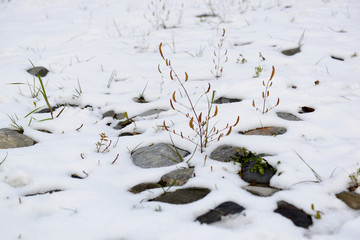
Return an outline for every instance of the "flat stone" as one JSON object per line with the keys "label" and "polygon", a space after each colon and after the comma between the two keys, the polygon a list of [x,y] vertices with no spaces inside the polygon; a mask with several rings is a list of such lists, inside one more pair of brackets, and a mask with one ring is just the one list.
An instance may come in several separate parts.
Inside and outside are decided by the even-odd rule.
{"label": "flat stone", "polygon": [[40,66],[36,66],[38,67],[31,68],[27,70],[26,71],[32,75],[37,76],[37,72],[40,76],[41,77],[45,77],[49,71],[49,70],[44,67]]}
{"label": "flat stone", "polygon": [[227,145],[224,145],[217,147],[215,150],[211,152],[210,157],[211,159],[223,162],[227,162],[235,160],[231,157],[239,156],[240,152],[239,150],[242,148],[238,147]]}
{"label": "flat stone", "polygon": [[33,139],[14,130],[3,128],[4,129],[0,129],[0,149],[17,148],[31,146],[35,144],[36,143]]}
{"label": "flat stone", "polygon": [[278,189],[269,187],[253,186],[244,186],[243,189],[253,194],[258,196],[265,197],[271,196],[275,193],[281,190]]}
{"label": "flat stone", "polygon": [[256,135],[271,136],[275,136],[280,135],[286,133],[287,129],[282,127],[274,127],[270,126],[272,127],[265,127],[249,130],[245,132],[242,132],[242,134],[247,135]]}
{"label": "flat stone", "polygon": [[187,183],[188,179],[189,180],[192,176],[193,178],[194,168],[186,168],[182,169],[178,169],[171,172],[162,176],[160,181],[159,184],[163,186],[169,186],[172,184],[174,184],[176,186],[181,186]]}
{"label": "flat stone", "polygon": [[138,184],[129,189],[129,191],[136,194],[144,191],[150,189],[158,188],[161,186],[157,183],[142,183]]}
{"label": "flat stone", "polygon": [[164,111],[165,111],[167,110],[159,109],[153,109],[149,110],[139,115],[136,116],[143,117],[144,117],[152,115],[158,114]]}
{"label": "flat stone", "polygon": [[173,204],[186,204],[194,202],[199,200],[205,197],[210,191],[209,189],[205,188],[187,188],[185,189],[179,189],[173,192],[167,192],[158,197],[151,200],[149,201],[155,201],[168,203]]}
{"label": "flat stone", "polygon": [[336,197],[344,202],[348,206],[353,209],[358,210],[360,209],[360,194],[358,194],[354,192],[349,192],[343,191],[343,192],[336,194]]}
{"label": "flat stone", "polygon": [[119,130],[124,128],[132,123],[132,121],[127,119],[126,120],[118,122],[118,123],[114,128],[114,129]]}
{"label": "flat stone", "polygon": [[301,119],[294,115],[290,113],[284,112],[276,112],[277,116],[280,118],[281,118],[285,120],[292,121],[302,121]]}
{"label": "flat stone", "polygon": [[224,217],[230,215],[236,214],[240,213],[246,209],[234,202],[229,201],[221,204],[214,209],[198,217],[197,217],[195,221],[199,221],[202,225],[203,223],[210,224],[216,222],[221,221],[223,216]]}
{"label": "flat stone", "polygon": [[222,104],[227,103],[240,102],[243,100],[241,99],[233,98],[221,97],[214,101],[215,104]]}
{"label": "flat stone", "polygon": [[132,154],[132,158],[135,165],[144,168],[151,168],[171,166],[176,164],[182,161],[175,151],[176,148],[181,157],[185,157],[191,153],[177,148],[169,144],[160,143],[146,147],[143,147],[138,149]]}
{"label": "flat stone", "polygon": [[278,213],[287,218],[291,220],[296,226],[300,227],[307,228],[313,224],[313,222],[311,216],[305,213],[303,210],[296,207],[284,201],[279,201],[277,204],[278,206],[276,210],[273,211],[277,213]]}
{"label": "flat stone", "polygon": [[107,117],[109,117],[114,118],[115,116],[115,111],[111,110],[108,111],[104,113],[103,113],[102,117],[103,119]]}
{"label": "flat stone", "polygon": [[262,184],[269,185],[270,181],[271,178],[275,175],[276,171],[272,166],[268,164],[266,168],[264,168],[264,172],[262,175],[260,172],[253,170],[257,168],[254,168],[255,164],[258,164],[254,161],[250,161],[250,162],[243,164],[242,167],[240,174],[241,178],[245,181],[252,184]]}
{"label": "flat stone", "polygon": [[281,51],[281,53],[287,56],[292,56],[296,54],[301,52],[301,48],[299,45],[299,47],[288,49]]}

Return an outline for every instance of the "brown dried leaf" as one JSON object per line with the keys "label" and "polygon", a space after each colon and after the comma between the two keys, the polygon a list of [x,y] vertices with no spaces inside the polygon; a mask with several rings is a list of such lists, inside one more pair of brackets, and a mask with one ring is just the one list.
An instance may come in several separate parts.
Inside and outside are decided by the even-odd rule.
{"label": "brown dried leaf", "polygon": [[223,37],[225,36],[225,28],[223,28],[222,38]]}
{"label": "brown dried leaf", "polygon": [[211,89],[211,85],[212,84],[208,83],[208,88],[205,92],[205,94],[209,93],[209,92]]}
{"label": "brown dried leaf", "polygon": [[264,81],[262,82],[263,86],[265,86],[265,82]]}
{"label": "brown dried leaf", "polygon": [[267,91],[267,98],[269,95],[269,91]]}
{"label": "brown dried leaf", "polygon": [[166,131],[170,131],[169,130],[166,125],[165,121],[164,120],[163,125],[163,126]]}
{"label": "brown dried leaf", "polygon": [[253,99],[252,106],[255,107],[255,101]]}
{"label": "brown dried leaf", "polygon": [[194,130],[194,125],[193,124],[194,118],[192,117],[189,122],[189,124],[190,128]]}
{"label": "brown dried leaf", "polygon": [[188,81],[188,75],[186,71],[185,74],[185,82]]}
{"label": "brown dried leaf", "polygon": [[235,127],[239,122],[239,118],[240,120],[239,116],[238,116],[236,121],[234,125],[232,126]]}
{"label": "brown dried leaf", "polygon": [[271,81],[275,73],[275,69],[273,65],[272,67],[272,73],[270,78],[270,82]]}
{"label": "brown dried leaf", "polygon": [[198,122],[201,123],[201,122],[202,118],[201,120],[202,116],[202,113],[200,113],[200,115],[198,117]]}
{"label": "brown dried leaf", "polygon": [[225,136],[228,136],[231,132],[232,131],[232,127],[230,126],[229,130],[226,134]]}
{"label": "brown dried leaf", "polygon": [[275,106],[278,106],[280,102],[280,101],[279,97],[278,100]]}
{"label": "brown dried leaf", "polygon": [[164,56],[162,52],[162,41],[159,45],[159,50],[161,57],[165,60]]}
{"label": "brown dried leaf", "polygon": [[271,87],[273,83],[274,82],[270,82],[269,88],[270,87]]}
{"label": "brown dried leaf", "polygon": [[175,110],[174,106],[173,105],[171,98],[170,100],[170,104],[172,109]]}
{"label": "brown dried leaf", "polygon": [[213,117],[217,116],[218,112],[218,108],[219,107],[215,106],[215,111]]}
{"label": "brown dried leaf", "polygon": [[264,92],[262,92],[262,93],[262,97],[264,100],[265,96]]}
{"label": "brown dried leaf", "polygon": [[170,76],[171,80],[174,80],[172,75],[173,71],[174,70],[170,70]]}
{"label": "brown dried leaf", "polygon": [[160,68],[160,64],[158,64],[158,70],[161,75],[162,73],[162,72]]}

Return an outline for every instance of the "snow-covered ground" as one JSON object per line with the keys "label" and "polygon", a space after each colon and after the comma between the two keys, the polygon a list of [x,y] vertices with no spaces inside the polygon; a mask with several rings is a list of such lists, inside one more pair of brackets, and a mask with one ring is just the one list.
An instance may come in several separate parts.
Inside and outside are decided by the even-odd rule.
{"label": "snow-covered ground", "polygon": [[[196,0],[167,1],[163,9],[163,1],[107,0],[1,0],[0,8],[0,128],[8,128],[11,122],[8,116],[18,117],[17,124],[24,128],[24,134],[38,141],[34,146],[0,150],[0,183],[0,239],[260,239],[264,240],[313,239],[359,239],[360,212],[349,208],[345,203],[335,197],[336,193],[347,190],[350,180],[349,176],[360,168],[360,59],[360,1],[356,0]],[[146,170],[134,165],[130,153],[134,148],[161,142],[170,142],[169,133],[162,128],[163,121],[188,135],[193,134],[185,117],[171,109],[169,103],[173,91],[179,92],[179,86],[169,78],[169,72],[157,49],[161,41],[164,54],[182,78],[187,71],[189,78],[186,87],[192,97],[200,96],[210,83],[217,97],[242,98],[242,102],[218,105],[219,113],[215,120],[219,127],[233,123],[239,115],[241,120],[230,135],[212,143],[201,154],[198,148],[190,162],[197,174],[183,187],[206,187],[212,190],[208,196],[192,204],[178,205],[145,201],[162,193],[161,188],[132,195],[127,189],[141,182],[156,182],[164,174],[185,164]],[[283,190],[267,198],[255,196],[240,188],[248,184],[237,175],[240,166],[207,159],[204,164],[204,156],[223,144],[241,146],[255,152],[272,154],[266,159],[281,172],[271,179],[272,186]],[[73,104],[79,107],[66,107],[59,117],[46,121],[38,121],[51,115],[35,113],[25,118],[31,111],[46,104],[40,93],[35,99],[31,92],[40,86],[38,80],[25,71],[31,67],[30,61],[51,71],[43,79],[50,104]],[[289,201],[309,214],[315,214],[310,205],[323,214],[309,229],[297,228],[291,221],[273,212],[279,200]],[[247,208],[243,213],[229,217],[219,223],[208,225],[193,221],[197,217],[225,201],[233,201]],[[116,121],[109,118],[102,119],[102,114],[110,110],[120,113],[125,112],[131,117],[152,109],[168,109],[157,117],[136,117],[135,122],[120,130],[115,130]],[[274,105],[280,99],[280,105],[263,115],[252,106],[253,99],[261,107],[262,80],[268,81],[273,65],[276,70],[270,90],[269,104]],[[227,50],[228,62],[224,63],[223,77],[217,78],[212,75],[214,52],[224,29],[226,30],[223,51]],[[245,136],[237,133],[262,126],[278,126],[287,128],[286,134],[274,137],[264,136]],[[108,152],[98,153],[96,147],[100,133],[105,133],[113,143]],[[175,145],[194,153],[194,145],[190,142],[172,135]],[[276,116],[276,111],[290,112],[301,118],[300,122],[286,121]],[[283,55],[281,51],[300,46],[302,51],[292,56]],[[300,155],[323,179],[318,184],[314,175],[296,153]],[[314,113],[298,114],[301,106],[315,107]],[[135,130],[143,134],[118,138],[118,134]],[[25,195],[58,189],[62,192],[25,197]],[[138,103],[132,100],[142,94],[149,103]],[[206,111],[206,99],[197,106],[199,111]],[[258,78],[253,78],[257,66],[264,68]],[[71,174],[85,176],[85,172],[89,176],[83,179],[70,178]],[[203,14],[216,14],[218,17],[196,17]],[[176,99],[186,102],[179,94]],[[44,129],[52,133],[41,132],[37,129]],[[60,108],[55,110],[55,115],[59,114]],[[241,64],[242,56],[247,61]],[[159,63],[163,78],[158,70]]]}

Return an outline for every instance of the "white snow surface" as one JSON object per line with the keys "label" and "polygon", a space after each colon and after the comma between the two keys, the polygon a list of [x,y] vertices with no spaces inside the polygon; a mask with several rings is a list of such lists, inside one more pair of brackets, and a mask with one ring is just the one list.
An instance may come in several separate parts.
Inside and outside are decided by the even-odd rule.
{"label": "white snow surface", "polygon": [[[38,142],[30,147],[0,150],[0,159],[6,159],[0,166],[0,239],[109,239],[113,240],[238,239],[287,240],[360,239],[360,212],[350,208],[334,196],[349,187],[350,177],[360,166],[360,59],[360,1],[356,0],[190,0],[166,1],[165,12],[161,9],[164,1],[108,0],[1,0],[0,5],[0,128],[10,128],[9,115],[18,117],[17,124],[24,127],[24,133]],[[187,140],[172,135],[173,142],[179,147],[195,153],[189,163],[195,167],[195,176],[184,187],[173,187],[170,191],[185,187],[206,187],[212,190],[208,196],[192,204],[178,205],[146,201],[161,194],[163,189],[148,190],[139,194],[131,194],[128,189],[141,182],[157,182],[162,175],[185,165],[181,163],[170,167],[143,169],[134,165],[130,153],[134,148],[162,142],[171,143],[169,135],[162,127],[164,120],[171,129],[181,130],[187,135],[194,136],[184,115],[172,110],[169,103],[173,91],[177,91],[177,100],[186,104],[186,98],[179,95],[179,86],[169,78],[169,71],[157,50],[161,41],[164,56],[169,59],[182,80],[185,70],[190,77],[185,85],[189,93],[196,100],[210,84],[217,97],[242,98],[241,102],[218,105],[220,114],[212,121],[220,127],[233,123],[239,115],[241,120],[229,136],[210,143],[203,153]],[[272,154],[266,159],[281,172],[271,179],[271,186],[284,189],[270,197],[257,197],[240,188],[248,184],[238,176],[239,165],[218,162],[204,157],[223,144],[245,147],[254,152]],[[31,67],[30,60],[37,66],[44,66],[51,71],[43,79],[50,104],[73,104],[79,107],[66,107],[59,117],[46,121],[38,121],[51,115],[34,113],[23,118],[37,107],[47,107],[43,97],[33,98],[30,89],[40,87],[38,80],[25,71]],[[279,200],[284,200],[313,215],[312,204],[323,214],[320,220],[313,218],[314,224],[308,229],[296,227],[291,221],[273,212]],[[208,225],[195,222],[195,218],[225,201],[233,201],[246,208],[244,212],[226,218],[219,223]],[[101,117],[105,111],[126,112],[131,118],[151,109],[163,109],[168,110],[157,115],[134,118],[136,123],[115,131],[116,120]],[[264,115],[252,107],[253,99],[261,107],[262,81],[268,81],[273,65],[276,69],[268,102],[272,106],[280,97],[280,105]],[[214,68],[213,55],[222,33],[226,29],[223,50],[227,49],[228,62],[223,64],[223,76],[217,79],[210,71]],[[262,126],[279,126],[287,128],[287,133],[275,137],[242,135],[238,132]],[[95,145],[101,133],[106,133],[112,142],[108,152],[98,153]],[[277,111],[291,112],[304,120],[299,122],[286,121],[275,116]],[[301,52],[293,56],[285,56],[280,51],[298,46],[300,40]],[[297,157],[296,152],[321,176],[323,182],[317,183],[312,171]],[[206,113],[208,101],[204,97],[197,106],[197,111]],[[304,114],[297,113],[303,105],[315,108],[315,112]],[[120,133],[134,131],[143,133],[135,136],[117,138]],[[25,197],[25,195],[58,189],[62,192]],[[133,101],[143,93],[148,103],[141,104]],[[252,78],[258,65],[264,68],[259,78]],[[165,19],[168,9],[169,15],[164,29],[157,20]],[[218,17],[195,17],[213,11]],[[71,174],[85,175],[89,177],[82,179],[70,178]],[[237,62],[240,53],[247,61],[243,64]],[[82,92],[81,96],[74,97],[80,85]],[[159,7],[159,13],[152,15],[154,7]],[[341,57],[344,61],[335,60],[330,56]],[[260,62],[259,52],[266,58]],[[158,72],[158,63],[164,77]],[[108,82],[113,72],[114,80]],[[61,107],[54,114],[60,114]],[[39,130],[49,130],[51,134]]]}

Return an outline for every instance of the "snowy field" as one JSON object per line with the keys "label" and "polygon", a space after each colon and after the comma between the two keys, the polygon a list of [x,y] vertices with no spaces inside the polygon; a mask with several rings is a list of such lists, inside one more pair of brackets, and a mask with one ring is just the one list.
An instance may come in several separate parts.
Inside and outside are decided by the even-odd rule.
{"label": "snowy field", "polygon": [[[0,128],[22,127],[25,135],[35,140],[36,144],[28,147],[0,149],[0,239],[46,239],[173,240],[193,239],[330,240],[351,240],[360,238],[360,210],[352,209],[334,195],[356,185],[353,176],[360,182],[358,171],[360,167],[360,0],[180,0],[176,1],[144,0],[0,0]],[[195,202],[181,205],[150,201],[164,192],[161,188],[148,190],[135,195],[128,190],[142,182],[157,182],[163,174],[188,165],[184,163],[158,168],[142,168],[134,164],[131,155],[133,150],[153,144],[171,143],[192,153],[184,159],[194,168],[194,176],[183,186],[172,186],[169,191],[189,187],[204,187],[212,190],[207,196]],[[195,106],[198,112],[207,112],[212,90],[216,91],[215,99],[222,97],[243,99],[239,102],[218,105],[218,114],[212,120],[220,128],[235,122],[238,115],[241,119],[228,135],[209,143],[202,153],[194,143],[166,131],[163,122],[172,130],[181,131],[197,143],[197,135],[190,127],[189,118],[171,108],[169,101],[176,90],[176,101],[189,104],[181,86],[170,78],[170,71],[158,51],[161,41],[163,56],[168,59],[181,80],[185,80],[185,72],[190,76],[184,86],[194,102],[211,84],[211,91]],[[238,176],[239,164],[215,161],[207,156],[220,145],[240,146],[257,153],[268,153],[267,162],[278,169],[269,185],[282,190],[269,197],[255,196],[241,188],[249,184]],[[232,201],[246,208],[242,213],[229,216],[214,224],[201,224],[194,219],[226,201]],[[278,201],[287,201],[312,216],[313,224],[307,229],[295,226],[290,220],[274,212]],[[25,70],[32,68],[31,63],[48,69],[49,73],[42,79],[49,103],[54,109],[54,119],[48,120],[50,113],[33,113],[36,108],[47,109],[39,80]],[[264,126],[284,127],[288,132],[277,136],[249,136],[238,133]],[[111,110],[117,113],[126,113],[133,122],[121,129],[114,128],[120,120],[102,116]],[[263,105],[262,92],[272,72],[272,66],[276,68],[266,105],[270,109],[265,115],[261,112]],[[299,117],[303,121],[288,121],[278,117],[276,112],[287,112]],[[167,110],[158,114],[142,117],[138,115],[153,109]],[[108,141],[97,149],[101,133],[105,133]],[[282,52],[294,48],[301,51],[290,56]],[[133,136],[117,137],[124,132],[138,132]],[[304,106],[315,109],[308,113],[300,113]],[[135,102],[142,96],[148,103]],[[224,70],[217,73],[215,65]],[[252,106],[253,100],[260,111]],[[320,176],[316,178],[311,168]],[[317,211],[322,218],[315,218]]]}

